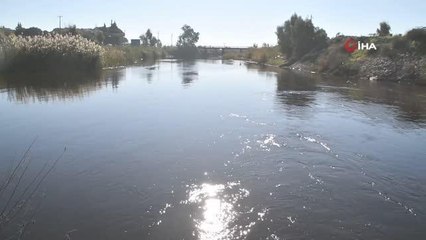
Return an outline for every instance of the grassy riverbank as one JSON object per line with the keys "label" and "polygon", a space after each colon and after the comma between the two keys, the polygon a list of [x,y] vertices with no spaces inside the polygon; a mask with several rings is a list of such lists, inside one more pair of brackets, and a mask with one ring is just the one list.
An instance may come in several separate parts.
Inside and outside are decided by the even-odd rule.
{"label": "grassy riverbank", "polygon": [[348,36],[340,36],[329,40],[327,47],[318,51],[312,51],[288,67],[294,69],[322,73],[346,77],[352,77],[370,80],[376,80],[406,82],[422,84],[426,84],[426,58],[424,48],[418,41],[413,40],[406,36],[362,37],[355,38],[363,42],[374,43],[378,50],[358,50],[353,53],[346,52],[343,46]]}
{"label": "grassy riverbank", "polygon": [[228,52],[224,54],[223,58],[226,59],[242,60],[254,62],[263,65],[281,66],[287,62],[283,56],[280,52],[278,46],[273,46],[275,47],[271,47],[251,48],[247,50],[249,51],[242,53],[232,52]]}
{"label": "grassy riverbank", "polygon": [[166,57],[167,51],[163,48],[152,47],[138,46],[104,46],[104,54],[102,58],[103,59],[102,64],[103,67],[113,67],[129,65],[141,63],[140,62],[160,59]]}
{"label": "grassy riverbank", "polygon": [[20,72],[25,71],[29,72],[42,71],[53,71],[57,72],[78,71],[87,72],[96,71],[97,69],[135,64],[148,60],[154,60],[165,57],[166,53],[163,48],[140,46],[102,46],[79,35],[72,35],[50,34],[28,37],[24,37],[12,35],[7,36],[0,32],[0,71],[7,72]]}
{"label": "grassy riverbank", "polygon": [[263,65],[289,68],[295,70],[316,73],[328,74],[337,76],[359,78],[369,80],[397,81],[421,84],[426,84],[426,60],[424,43],[414,40],[407,35],[403,36],[397,36],[353,37],[364,42],[374,43],[378,50],[362,50],[356,51],[352,54],[345,51],[344,47],[344,43],[349,36],[339,36],[328,40],[327,47],[319,50],[314,50],[307,53],[297,60],[290,61],[281,53],[278,46],[273,47],[251,48],[245,53],[227,53],[222,57],[226,59],[243,60],[252,62]]}

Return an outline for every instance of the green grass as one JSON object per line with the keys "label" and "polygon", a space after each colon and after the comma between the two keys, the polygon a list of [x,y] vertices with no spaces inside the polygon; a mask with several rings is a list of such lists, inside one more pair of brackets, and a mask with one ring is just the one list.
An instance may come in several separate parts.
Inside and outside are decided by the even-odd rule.
{"label": "green grass", "polygon": [[231,52],[225,53],[223,57],[224,59],[245,60],[254,61],[260,64],[266,64],[270,65],[279,66],[286,63],[285,59],[282,56],[277,46],[273,47],[251,48],[246,51],[242,53]]}
{"label": "green grass", "polygon": [[7,36],[0,32],[0,70],[10,72],[16,72],[27,71],[31,72],[40,71],[53,71],[60,72],[65,70],[92,71],[105,67],[112,67],[136,64],[146,60],[155,60],[166,56],[166,51],[162,48],[139,46],[101,46],[78,35],[62,35],[58,34],[29,37],[22,37],[13,35]]}
{"label": "green grass", "polygon": [[162,48],[149,47],[141,46],[108,46],[103,48],[106,50],[103,56],[103,67],[111,67],[122,66],[126,65],[137,64],[147,60],[154,60],[166,57],[166,51]]}
{"label": "green grass", "polygon": [[166,50],[162,48],[151,47],[139,46],[108,46],[104,47],[105,51],[102,62],[104,67],[111,67],[122,66],[126,65],[137,64],[147,60],[154,60],[166,57]]}

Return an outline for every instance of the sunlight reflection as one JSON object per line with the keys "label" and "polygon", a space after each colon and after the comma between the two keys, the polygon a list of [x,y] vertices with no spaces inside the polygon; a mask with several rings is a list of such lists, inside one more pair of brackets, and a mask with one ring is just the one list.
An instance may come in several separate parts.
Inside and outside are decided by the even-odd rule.
{"label": "sunlight reflection", "polygon": [[210,184],[206,183],[199,185],[192,185],[188,197],[188,203],[197,204],[202,213],[198,220],[196,217],[194,220],[198,238],[202,240],[216,240],[235,239],[241,237],[241,230],[243,230],[244,235],[248,233],[249,229],[252,225],[246,226],[238,226],[236,223],[238,215],[238,212],[235,208],[239,206],[237,202],[249,195],[249,191],[238,187],[240,183],[235,183],[231,182],[226,184]]}

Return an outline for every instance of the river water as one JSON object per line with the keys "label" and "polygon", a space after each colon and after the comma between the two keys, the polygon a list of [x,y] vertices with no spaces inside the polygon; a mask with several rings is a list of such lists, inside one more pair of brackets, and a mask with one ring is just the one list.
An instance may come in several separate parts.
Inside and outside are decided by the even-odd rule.
{"label": "river water", "polygon": [[[338,79],[294,72],[259,68],[236,61],[200,61],[190,62],[162,61],[149,66],[138,66],[106,71],[95,78],[56,79],[8,78],[0,79],[0,163],[2,180],[35,138],[30,154],[32,161],[27,173],[36,172],[45,162],[56,159],[66,146],[66,152],[36,192],[29,208],[16,222],[32,220],[22,235],[24,239],[315,239],[426,239],[426,87]],[[5,195],[0,201],[4,205]]]}

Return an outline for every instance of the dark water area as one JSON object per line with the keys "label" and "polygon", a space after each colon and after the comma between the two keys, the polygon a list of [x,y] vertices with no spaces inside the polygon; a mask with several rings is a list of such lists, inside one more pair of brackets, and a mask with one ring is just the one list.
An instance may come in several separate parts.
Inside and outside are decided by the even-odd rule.
{"label": "dark water area", "polygon": [[[33,219],[23,235],[23,239],[287,239],[426,239],[426,87],[331,78],[249,66],[237,61],[202,61],[188,62],[162,61],[151,65],[104,71],[98,76],[72,77],[68,80],[42,78],[32,81],[33,76],[0,78],[0,175],[2,180],[24,150],[38,137],[30,153],[32,162],[28,173],[36,172],[44,162],[54,159],[67,147],[66,153],[40,187],[32,203],[33,209],[16,222]],[[0,206],[5,205],[2,197]]]}

